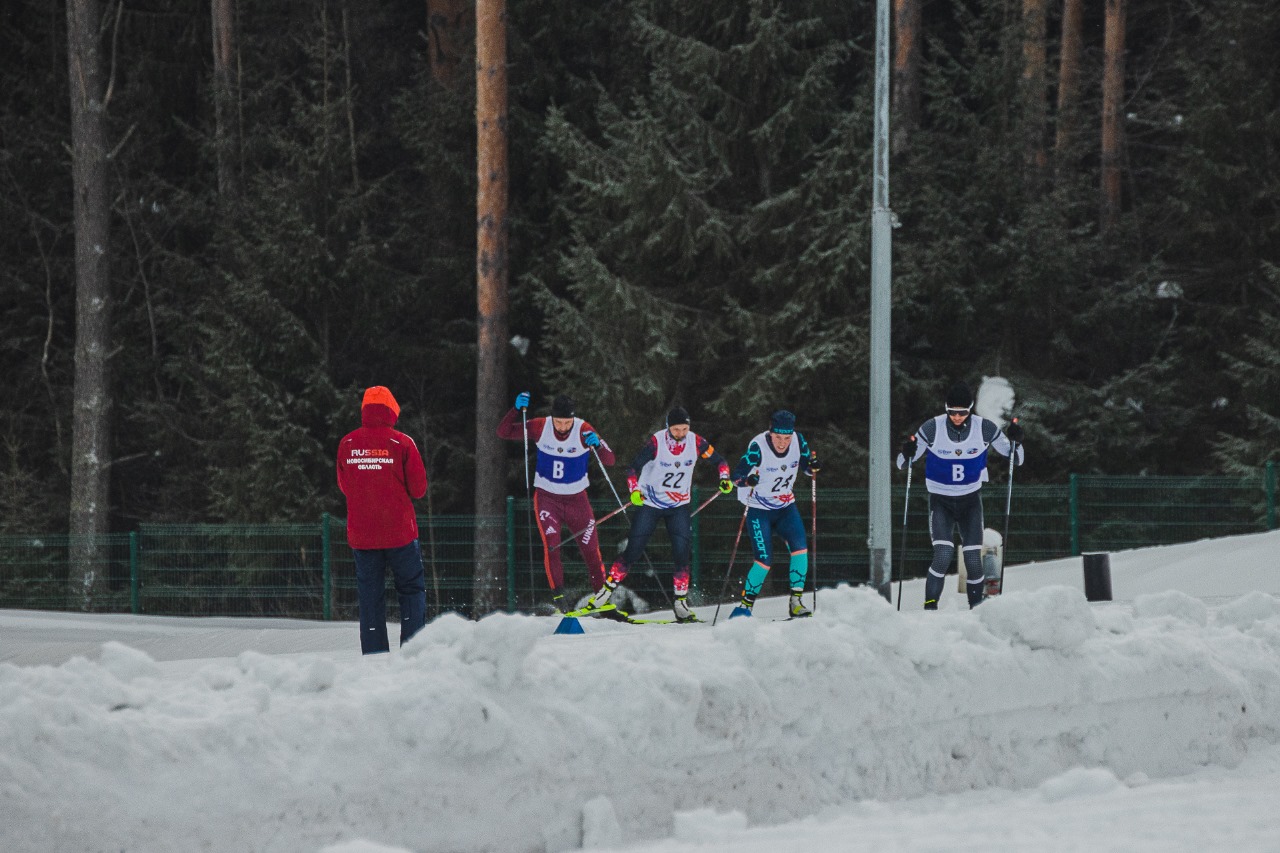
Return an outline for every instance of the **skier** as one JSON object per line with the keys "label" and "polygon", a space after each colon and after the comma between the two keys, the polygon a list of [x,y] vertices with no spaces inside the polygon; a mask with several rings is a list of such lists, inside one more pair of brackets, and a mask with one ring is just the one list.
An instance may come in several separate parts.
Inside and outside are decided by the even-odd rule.
{"label": "skier", "polygon": [[385,572],[390,567],[399,599],[401,623],[400,645],[404,645],[425,623],[425,579],[413,500],[422,498],[428,488],[425,468],[417,446],[409,436],[393,428],[401,408],[388,388],[376,385],[365,390],[361,410],[362,426],[342,438],[336,458],[337,484],[347,500],[347,540],[353,551],[356,570],[362,655],[389,652],[385,599]]}
{"label": "skier", "polygon": [[674,568],[673,577],[674,599],[673,608],[676,621],[682,623],[699,621],[687,603],[691,549],[691,514],[690,507],[693,467],[700,457],[717,466],[720,492],[727,495],[732,489],[727,461],[706,439],[690,431],[690,416],[684,408],[677,406],[668,411],[665,430],[654,433],[634,457],[627,471],[630,500],[637,508],[632,515],[626,550],[612,565],[603,586],[593,597],[586,609],[599,609],[608,603],[617,587],[627,576],[629,569],[642,554],[659,521],[664,522],[672,544]]}
{"label": "skier", "polygon": [[927,574],[924,609],[936,610],[944,585],[947,568],[953,558],[953,530],[959,527],[967,580],[966,587],[968,602],[971,608],[984,601],[984,570],[981,564],[984,524],[980,490],[988,476],[986,461],[988,447],[1007,457],[1014,453],[1011,465],[1023,464],[1023,429],[1015,420],[1003,432],[994,422],[972,414],[973,396],[967,384],[956,381],[945,395],[945,413],[923,423],[914,434],[902,442],[896,463],[899,470],[926,453],[925,470],[926,488],[929,493],[929,512],[933,557]]}
{"label": "skier", "polygon": [[819,463],[815,453],[802,434],[795,432],[795,414],[780,409],[772,415],[770,429],[754,437],[735,468],[731,479],[739,486],[739,499],[746,507],[746,522],[755,551],[755,560],[747,574],[740,604],[729,617],[750,616],[771,565],[771,542],[774,531],[782,536],[790,550],[789,579],[791,592],[788,612],[793,619],[812,615],[801,599],[807,577],[808,545],[804,525],[794,499],[793,486],[798,472],[804,472],[813,478],[819,471]]}
{"label": "skier", "polygon": [[594,593],[603,586],[605,575],[595,527],[594,515],[586,493],[592,450],[597,453],[603,466],[614,465],[615,455],[589,423],[575,416],[574,400],[563,394],[553,399],[550,418],[530,418],[522,431],[520,411],[527,410],[531,398],[529,392],[521,392],[497,428],[498,437],[522,442],[526,436],[536,444],[536,473],[534,482],[533,501],[544,552],[544,568],[553,593],[553,604],[558,612],[564,612],[563,569],[559,546],[563,531],[582,531],[577,545],[587,566],[590,585]]}

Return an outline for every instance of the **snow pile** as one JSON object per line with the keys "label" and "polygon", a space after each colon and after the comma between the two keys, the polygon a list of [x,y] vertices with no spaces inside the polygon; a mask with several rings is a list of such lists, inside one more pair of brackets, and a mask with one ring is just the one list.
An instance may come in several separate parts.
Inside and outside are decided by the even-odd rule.
{"label": "snow pile", "polygon": [[1035,790],[1043,802],[1105,794],[1123,784],[1239,762],[1280,739],[1280,599],[1256,592],[1214,610],[1180,592],[1139,596],[1131,605],[1089,605],[1078,590],[1052,587],[1004,595],[973,611],[899,612],[865,589],[823,591],[814,619],[772,623],[764,601],[759,616],[710,626],[634,626],[592,621],[585,636],[553,636],[551,618],[498,615],[473,623],[450,615],[434,622],[398,654],[362,660],[343,655],[274,656],[251,652],[174,671],[127,645],[107,643],[98,662],[77,658],[59,666],[0,667],[0,849],[420,850],[424,851],[601,849],[642,838],[676,838],[686,843],[819,813],[827,806],[998,788]]}

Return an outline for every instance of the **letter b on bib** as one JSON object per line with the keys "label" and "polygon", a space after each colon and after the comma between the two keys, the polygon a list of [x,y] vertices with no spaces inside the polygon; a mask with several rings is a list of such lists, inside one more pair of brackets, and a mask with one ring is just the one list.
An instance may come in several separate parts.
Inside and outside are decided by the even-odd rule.
{"label": "letter b on bib", "polygon": [[564,464],[562,460],[556,460],[553,462],[552,473],[552,479],[557,480],[563,480],[565,472],[564,468]]}
{"label": "letter b on bib", "polygon": [[965,477],[965,469],[963,465],[957,464],[952,465],[952,476],[953,482],[959,483],[964,481]]}

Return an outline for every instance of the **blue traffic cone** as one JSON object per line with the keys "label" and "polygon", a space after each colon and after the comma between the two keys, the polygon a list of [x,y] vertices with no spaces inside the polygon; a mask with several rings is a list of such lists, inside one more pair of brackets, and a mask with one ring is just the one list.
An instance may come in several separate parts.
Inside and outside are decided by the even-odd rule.
{"label": "blue traffic cone", "polygon": [[577,617],[563,617],[555,630],[554,634],[577,635],[586,634]]}

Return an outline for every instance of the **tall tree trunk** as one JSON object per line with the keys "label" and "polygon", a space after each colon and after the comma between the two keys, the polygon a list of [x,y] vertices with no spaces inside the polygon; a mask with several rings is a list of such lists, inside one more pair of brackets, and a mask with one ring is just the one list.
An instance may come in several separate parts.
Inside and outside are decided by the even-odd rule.
{"label": "tall tree trunk", "polygon": [[476,0],[477,89],[477,315],[476,474],[476,505],[477,525],[474,594],[477,617],[497,608],[505,574],[504,488],[505,450],[495,428],[503,413],[507,388],[506,365],[508,339],[508,205],[506,31],[505,0]]}
{"label": "tall tree trunk", "polygon": [[1079,123],[1080,69],[1082,50],[1083,0],[1064,0],[1058,84],[1055,144],[1055,168],[1060,175],[1069,170],[1070,165],[1065,161],[1077,136]]}
{"label": "tall tree trunk", "polygon": [[95,0],[69,0],[67,5],[69,84],[72,127],[73,210],[75,237],[76,320],[73,399],[73,424],[69,528],[72,544],[69,556],[69,572],[77,607],[90,611],[107,590],[108,553],[105,538],[109,526],[111,453],[109,423],[111,403],[108,372],[111,308],[108,247],[110,206],[107,187],[106,112],[111,95],[104,73],[104,31],[100,4]]}
{"label": "tall tree trunk", "polygon": [[922,0],[894,0],[895,46],[893,61],[893,87],[892,100],[895,122],[892,138],[892,150],[894,154],[904,153],[909,147],[911,139],[920,124],[922,111],[920,77],[920,33],[922,25]]}
{"label": "tall tree trunk", "polygon": [[1106,0],[1105,15],[1103,94],[1101,150],[1101,204],[1100,225],[1103,233],[1111,232],[1118,219],[1122,201],[1121,163],[1123,142],[1122,109],[1124,97],[1125,55],[1125,0]]}
{"label": "tall tree trunk", "polygon": [[1022,112],[1024,183],[1030,193],[1036,193],[1041,189],[1047,162],[1045,147],[1046,105],[1046,45],[1047,21],[1046,0],[1023,0],[1023,34]]}
{"label": "tall tree trunk", "polygon": [[214,69],[213,79],[215,114],[215,144],[219,202],[224,205],[239,195],[239,168],[238,76],[236,72],[236,57],[237,53],[235,19],[236,13],[235,0],[212,0],[211,4]]}
{"label": "tall tree trunk", "polygon": [[466,0],[426,0],[430,68],[434,79],[442,85],[450,87],[454,84],[456,71],[462,60],[464,52],[463,45],[468,5]]}

